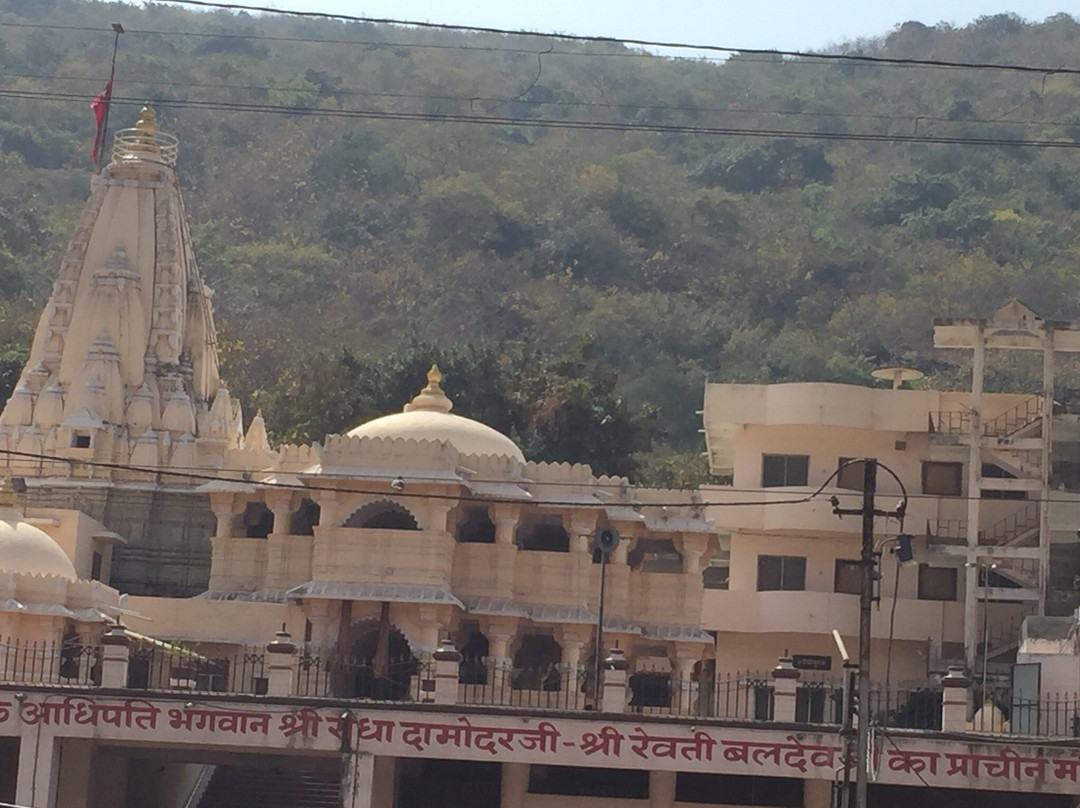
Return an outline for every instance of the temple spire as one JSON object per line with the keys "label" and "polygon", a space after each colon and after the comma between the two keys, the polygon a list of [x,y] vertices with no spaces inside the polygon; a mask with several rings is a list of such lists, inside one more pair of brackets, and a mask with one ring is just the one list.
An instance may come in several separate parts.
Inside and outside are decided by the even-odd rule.
{"label": "temple spire", "polygon": [[[166,468],[179,462],[178,447],[194,437],[196,454],[212,466],[220,464],[225,452],[242,444],[240,411],[220,382],[210,290],[203,283],[196,263],[174,165],[178,149],[177,138],[160,130],[153,109],[147,104],[134,127],[116,132],[111,164],[91,180],[91,193],[62,261],[51,296],[40,319],[29,357],[15,395],[0,415],[0,448],[24,444],[30,431],[46,453],[127,464],[136,454],[142,466]],[[190,464],[190,449],[183,449],[184,462]]]}

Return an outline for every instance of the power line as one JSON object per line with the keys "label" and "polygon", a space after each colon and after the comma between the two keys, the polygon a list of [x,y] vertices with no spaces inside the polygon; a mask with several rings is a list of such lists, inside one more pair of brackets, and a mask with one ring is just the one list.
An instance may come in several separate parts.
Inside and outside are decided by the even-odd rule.
{"label": "power line", "polygon": [[[893,57],[845,53],[831,53],[731,46],[602,36],[530,31],[458,24],[298,10],[195,0],[170,0],[175,4],[299,17],[310,19],[326,19],[413,28],[489,34],[504,36],[545,38],[572,42],[686,50],[739,56],[741,61],[754,61],[746,55],[765,57],[760,62],[771,63],[791,59],[807,60],[803,64],[838,62],[854,65],[944,69],[987,70],[1042,75],[1080,75],[1080,69],[1062,65],[1055,67],[1002,62],[983,62]],[[230,38],[288,42],[309,42],[315,44],[336,44],[498,52],[537,53],[536,49],[460,44],[416,43],[398,43],[379,40],[341,40],[275,36],[241,33],[172,31],[128,29],[129,34]],[[0,26],[93,32],[109,32],[109,28],[94,26],[70,26],[35,23],[0,22]],[[551,50],[554,54],[571,56],[657,58],[656,54],[645,52],[596,52]]]}
{"label": "power line", "polygon": [[832,54],[774,49],[748,48],[695,43],[545,32],[534,32],[493,27],[423,21],[277,8],[233,3],[213,2],[209,0],[170,0],[178,5],[185,5],[316,19],[328,19],[418,28],[522,37],[540,37],[570,41],[723,53],[728,54],[751,54],[785,58],[804,58],[892,65],[1021,72],[1043,75],[1080,75],[1080,68],[1052,67],[990,62],[972,62],[875,56],[856,54]]}
{"label": "power line", "polygon": [[[540,100],[486,96],[471,96],[363,91],[341,88],[317,89],[316,94],[322,98],[339,96],[387,99],[468,103],[505,103],[519,101],[535,107],[571,107],[576,108],[671,112],[702,113],[829,118],[839,119],[945,123],[953,125],[974,124],[978,125],[997,124],[1024,126],[1071,126],[1077,122],[1070,120],[998,118],[956,118],[912,112],[905,114],[863,113],[849,113],[826,111],[766,109],[747,107],[717,107],[577,101],[573,100]],[[264,92],[308,92],[294,86],[278,85],[250,85],[176,81],[142,81],[131,79],[117,83],[145,87],[176,87]],[[13,78],[58,81],[83,82],[96,85],[104,80],[96,77],[19,73],[0,73],[0,78]]]}
{"label": "power line", "polygon": [[[859,133],[789,129],[705,126],[674,124],[634,123],[542,118],[526,118],[449,113],[315,108],[311,107],[198,100],[157,99],[154,103],[161,107],[317,117],[429,123],[450,123],[506,127],[510,126],[536,128],[706,136],[740,136],[762,138],[865,142],[1063,149],[1080,149],[1080,142],[1069,140],[1046,140],[1042,139],[908,134],[902,133]],[[85,96],[80,94],[0,89],[0,97],[40,101],[85,101]],[[146,99],[113,96],[114,103],[142,104]]]}

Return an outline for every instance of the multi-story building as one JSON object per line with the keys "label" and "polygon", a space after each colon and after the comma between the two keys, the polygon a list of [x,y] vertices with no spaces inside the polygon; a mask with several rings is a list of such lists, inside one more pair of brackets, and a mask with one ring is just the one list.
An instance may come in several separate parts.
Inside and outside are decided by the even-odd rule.
{"label": "multi-story building", "polygon": [[[905,528],[918,534],[919,571],[898,570],[886,555],[873,662],[876,698],[858,712],[872,729],[870,805],[887,808],[934,795],[954,806],[1074,808],[1080,770],[1074,739],[1077,698],[982,687],[976,711],[970,679],[939,661],[962,656],[970,560],[981,563],[984,535],[1000,564],[974,580],[994,622],[1031,613],[1040,603],[1022,564],[1045,570],[1044,545],[1015,514],[1031,490],[979,470],[982,489],[1010,494],[979,503],[979,533],[961,530],[967,504],[961,440],[941,414],[959,407],[959,396],[816,385],[709,387],[705,425],[715,468],[733,470],[735,485],[696,492],[645,490],[581,466],[530,462],[509,437],[455,413],[436,367],[405,409],[309,446],[273,446],[258,415],[243,433],[240,410],[217,379],[208,298],[187,243],[174,167],[176,141],[156,131],[148,111],[135,129],[119,133],[112,162],[98,178],[18,389],[0,417],[0,446],[7,482],[0,501],[0,802],[35,808],[432,807],[509,808],[726,805],[827,806],[855,756],[844,718],[834,628],[854,647],[856,609],[850,564],[858,542],[857,520],[836,521],[826,495],[856,498],[857,464],[828,479],[844,457],[876,457],[910,488]],[[1064,684],[1076,656],[1075,623],[1029,626],[1022,658]],[[983,424],[1017,408],[1020,399],[987,396]],[[205,551],[207,576],[200,583],[193,557]],[[182,518],[185,502],[209,517]],[[883,473],[882,497],[900,492]],[[103,512],[112,530],[81,511]],[[174,597],[181,581],[198,595]],[[1021,480],[1021,462],[1002,469]],[[901,526],[880,525],[885,540]]]}
{"label": "multi-story building", "polygon": [[[1038,396],[982,393],[982,350],[976,354],[975,392],[881,389],[822,383],[761,385],[709,384],[705,392],[704,429],[712,472],[731,477],[732,484],[703,490],[709,516],[728,531],[714,576],[718,589],[706,591],[704,626],[718,632],[718,647],[741,647],[749,638],[764,655],[783,649],[813,656],[836,656],[831,630],[850,637],[856,633],[860,580],[858,563],[863,527],[859,517],[838,518],[834,510],[862,507],[863,463],[848,461],[871,457],[879,463],[877,509],[892,510],[906,498],[905,520],[877,518],[874,539],[884,551],[878,585],[880,605],[873,628],[875,667],[908,682],[943,672],[950,661],[978,669],[1015,658],[1023,617],[1036,614],[1069,615],[1078,605],[1080,499],[1072,476],[1077,450],[1077,417],[1053,401],[1053,352],[1049,350],[1043,391]],[[1042,347],[1044,331],[1054,335],[1054,350],[1075,350],[1076,330],[1071,324],[1045,322],[1015,300],[986,320],[949,320],[936,323],[937,342],[944,347],[970,347],[977,332],[984,348]],[[917,563],[909,569],[896,565],[889,539],[903,533],[913,536]],[[734,607],[761,617],[751,623],[729,619]]]}

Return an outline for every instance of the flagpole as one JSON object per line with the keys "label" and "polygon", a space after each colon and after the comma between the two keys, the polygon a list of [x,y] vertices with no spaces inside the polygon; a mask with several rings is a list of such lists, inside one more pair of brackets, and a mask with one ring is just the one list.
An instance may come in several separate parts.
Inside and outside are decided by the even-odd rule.
{"label": "flagpole", "polygon": [[110,97],[105,106],[101,136],[101,146],[98,153],[98,163],[95,167],[97,171],[101,170],[107,138],[109,110],[111,105],[111,92],[115,73],[119,36],[126,31],[120,23],[112,23],[112,28],[114,31],[114,43],[111,60],[110,74],[107,86],[110,88]]}

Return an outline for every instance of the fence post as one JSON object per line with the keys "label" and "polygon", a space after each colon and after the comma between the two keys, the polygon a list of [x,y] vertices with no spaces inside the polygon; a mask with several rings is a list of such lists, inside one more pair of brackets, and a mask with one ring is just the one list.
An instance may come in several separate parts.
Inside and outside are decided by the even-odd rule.
{"label": "fence post", "polygon": [[624,713],[627,701],[627,687],[629,663],[621,649],[612,649],[605,659],[602,674],[603,681],[602,688],[602,696],[600,708],[603,712],[618,713]]}
{"label": "fence post", "polygon": [[800,671],[794,667],[792,657],[779,657],[778,663],[772,671],[774,699],[773,716],[774,721],[790,723],[796,721],[796,695]]}
{"label": "fence post", "polygon": [[297,649],[283,623],[282,629],[276,633],[275,639],[266,645],[267,659],[267,694],[271,696],[289,696],[294,694],[293,658]]}
{"label": "fence post", "polygon": [[972,682],[964,673],[964,668],[957,666],[950,666],[946,676],[942,678],[943,691],[942,704],[942,722],[941,731],[946,732],[964,732],[967,728],[968,690]]}
{"label": "fence post", "polygon": [[114,625],[101,637],[102,657],[101,686],[107,688],[126,688],[128,684],[128,675],[131,639],[127,635],[123,626]]}
{"label": "fence post", "polygon": [[433,654],[435,670],[434,703],[439,704],[453,704],[457,703],[461,656],[451,639],[443,639]]}

